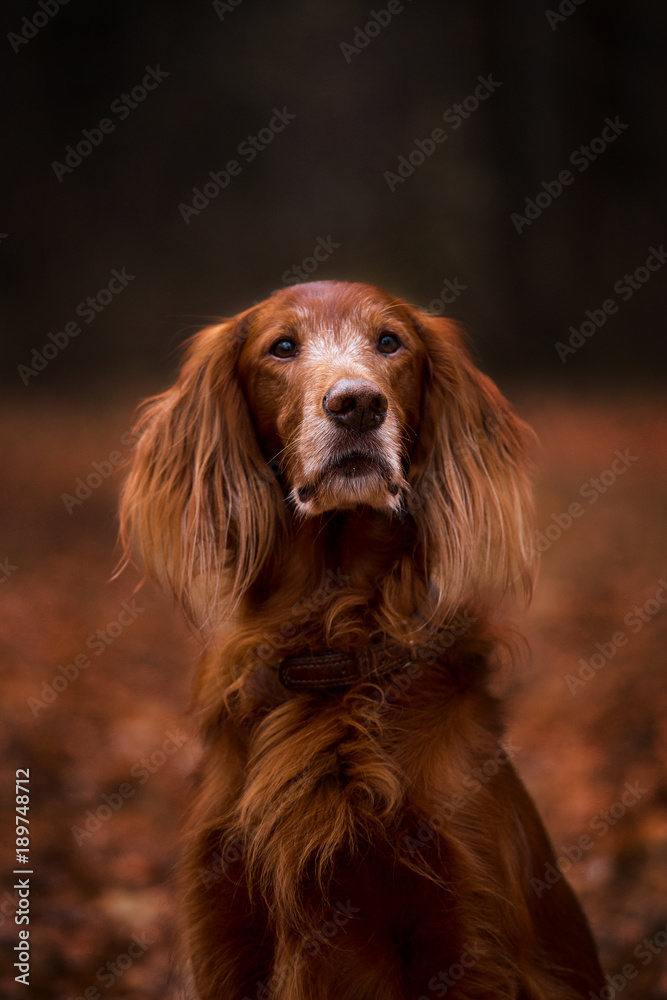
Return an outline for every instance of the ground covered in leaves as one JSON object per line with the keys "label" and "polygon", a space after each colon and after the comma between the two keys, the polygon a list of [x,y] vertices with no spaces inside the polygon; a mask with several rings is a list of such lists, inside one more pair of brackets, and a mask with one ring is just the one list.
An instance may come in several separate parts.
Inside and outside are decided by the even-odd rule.
{"label": "ground covered in leaves", "polygon": [[[178,930],[174,886],[181,818],[187,807],[188,776],[198,755],[185,707],[199,649],[168,599],[149,585],[134,593],[139,575],[130,571],[110,582],[115,562],[115,506],[121,475],[113,469],[128,455],[132,404],[41,402],[3,404],[0,438],[5,459],[2,479],[0,569],[2,860],[0,886],[1,996],[49,1000],[116,998],[175,1000]],[[665,678],[667,639],[667,416],[655,399],[581,395],[569,399],[516,392],[517,409],[535,426],[542,444],[536,476],[543,566],[532,606],[514,617],[531,645],[523,663],[497,680],[504,697],[516,766],[538,804],[559,856],[589,915],[614,992],[630,1000],[667,998],[667,700]],[[29,769],[29,866],[15,858],[15,774]],[[19,930],[30,927],[30,989],[14,982]],[[30,870],[29,924],[16,924],[15,868]]]}

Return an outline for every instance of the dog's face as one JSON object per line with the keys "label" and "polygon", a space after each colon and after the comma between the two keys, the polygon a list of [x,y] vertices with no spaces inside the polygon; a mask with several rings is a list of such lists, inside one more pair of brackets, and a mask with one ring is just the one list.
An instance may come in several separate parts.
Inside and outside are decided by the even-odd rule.
{"label": "dog's face", "polygon": [[423,573],[440,596],[437,612],[440,621],[481,589],[505,588],[519,575],[528,580],[532,565],[531,494],[524,452],[524,428],[493,383],[476,368],[454,323],[428,314],[372,286],[358,283],[316,282],[280,290],[259,305],[195,335],[174,387],[148,401],[136,429],[138,443],[123,497],[122,520],[125,549],[138,542],[146,565],[177,594],[195,621],[219,619],[222,576],[232,605],[289,550],[294,511],[308,524],[318,515],[364,507],[376,510],[379,520],[397,513],[415,529]]}
{"label": "dog's face", "polygon": [[264,457],[278,466],[297,511],[306,516],[363,505],[386,511],[398,510],[406,483],[406,470],[419,419],[425,352],[405,305],[374,287],[319,281],[278,292],[248,315],[246,336],[239,363],[239,371]]}

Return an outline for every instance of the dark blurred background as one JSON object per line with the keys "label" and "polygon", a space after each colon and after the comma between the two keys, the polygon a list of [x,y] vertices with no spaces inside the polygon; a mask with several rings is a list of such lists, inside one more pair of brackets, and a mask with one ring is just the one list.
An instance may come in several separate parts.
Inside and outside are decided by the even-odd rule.
{"label": "dark blurred background", "polygon": [[[179,1000],[178,903],[173,881],[197,744],[186,707],[199,649],[172,603],[131,569],[114,579],[117,498],[136,402],[171,383],[184,337],[214,317],[232,315],[302,274],[369,281],[424,307],[457,318],[470,331],[477,359],[540,435],[535,474],[542,570],[531,609],[512,613],[531,650],[499,680],[518,771],[534,797],[599,943],[609,985],[600,998],[667,999],[667,521],[667,418],[664,383],[665,73],[666,5],[589,0],[510,4],[424,0],[281,4],[260,0],[110,4],[29,0],[3,5],[3,211],[0,217],[3,367],[0,400],[0,831],[0,996],[49,1000]],[[29,989],[15,980],[14,876],[15,770],[30,769],[31,973]],[[206,186],[232,160],[240,165],[223,190]],[[134,600],[137,616],[120,629],[122,609]]]}
{"label": "dark blurred background", "polygon": [[[280,286],[284,272],[311,255],[319,236],[339,244],[312,276],[371,281],[426,307],[440,297],[445,280],[466,288],[445,308],[473,329],[482,359],[495,371],[539,371],[561,383],[603,374],[632,380],[654,375],[667,350],[659,322],[664,275],[657,272],[626,301],[613,291],[614,283],[636,270],[665,237],[665,6],[645,0],[630,3],[565,0],[559,4],[409,1],[358,51],[342,50],[384,5],[358,2],[274,4],[264,0],[236,2],[83,4],[72,0],[37,30],[21,20],[42,10],[36,4],[8,3],[3,9],[5,107],[2,236],[5,335],[10,357],[4,373],[10,386],[23,385],[15,369],[76,315],[77,304],[106,286],[114,267],[136,277],[42,373],[29,379],[32,394],[67,382],[86,383],[160,370],[184,331],[212,315],[230,315]],[[562,363],[553,346],[611,296],[620,308],[578,352]],[[233,157],[243,169],[200,214],[185,222],[178,209]],[[393,192],[384,176],[439,126],[448,138]],[[510,219],[566,168],[575,180],[519,234]],[[107,116],[115,129],[59,181],[52,166]],[[239,143],[268,125],[276,107],[296,116],[252,162],[237,153]],[[501,84],[456,130],[442,114],[473,93],[480,75]],[[114,114],[110,106],[157,65],[169,75],[135,107]],[[571,165],[570,156],[602,135],[607,117],[626,126],[601,153],[604,141]]]}

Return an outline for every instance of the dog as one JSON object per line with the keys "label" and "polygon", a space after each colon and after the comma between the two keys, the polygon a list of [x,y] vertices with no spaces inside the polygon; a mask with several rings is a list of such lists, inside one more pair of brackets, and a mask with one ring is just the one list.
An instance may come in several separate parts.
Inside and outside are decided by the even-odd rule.
{"label": "dog", "polygon": [[205,749],[189,816],[183,875],[187,949],[198,998],[213,1000],[429,1000],[446,995],[457,1000],[573,1000],[605,985],[591,933],[573,892],[561,876],[537,892],[556,857],[535,808],[513,769],[497,702],[486,689],[490,670],[511,641],[496,621],[499,602],[508,588],[530,589],[534,568],[532,501],[526,454],[529,432],[492,382],[476,368],[456,327],[368,284],[324,281],[281,288],[267,300],[194,336],[175,386],[146,402],[135,431],[138,441],[122,497],[121,524],[126,553],[137,551],[146,569],[176,597],[207,644],[195,689],[195,707]]}

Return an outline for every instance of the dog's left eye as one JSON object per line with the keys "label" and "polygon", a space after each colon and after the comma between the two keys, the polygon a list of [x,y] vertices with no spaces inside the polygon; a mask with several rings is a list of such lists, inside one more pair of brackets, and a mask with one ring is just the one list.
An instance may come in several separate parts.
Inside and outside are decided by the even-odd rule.
{"label": "dog's left eye", "polygon": [[292,357],[296,354],[297,347],[296,343],[292,339],[284,337],[275,342],[270,349],[270,353],[274,356],[282,359]]}
{"label": "dog's left eye", "polygon": [[394,354],[402,345],[398,337],[390,333],[384,333],[379,337],[378,346],[379,351],[384,354]]}

